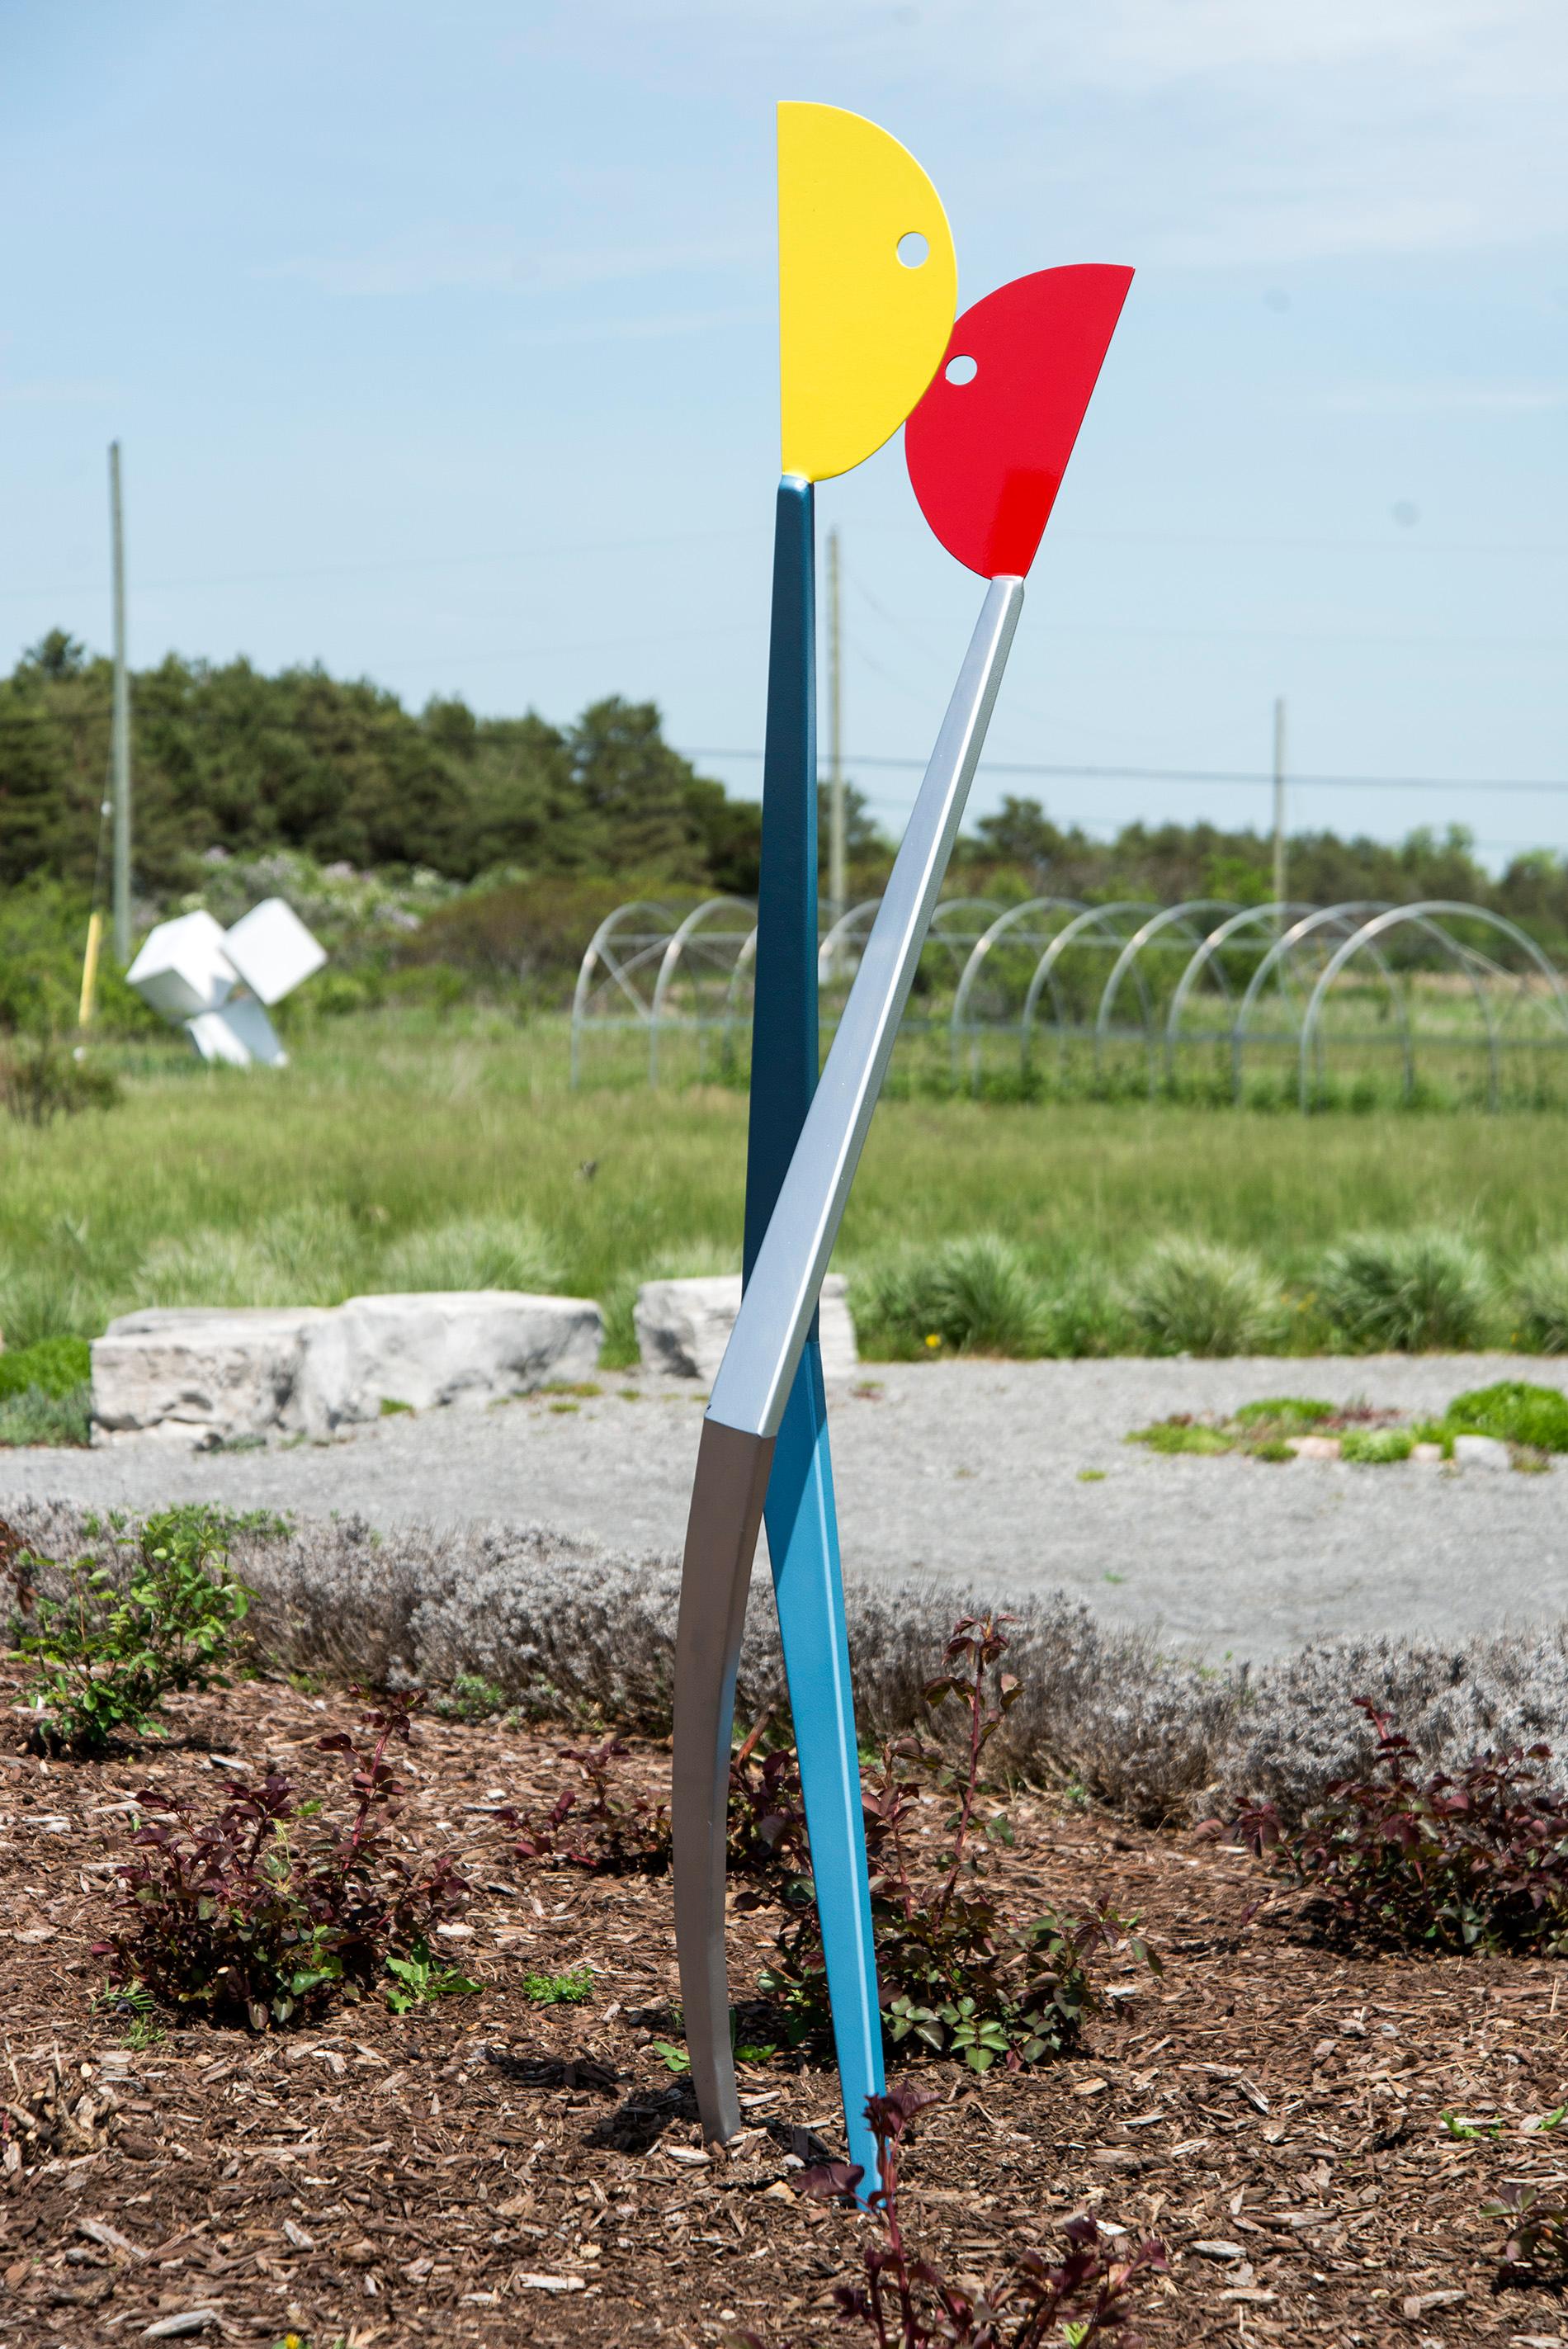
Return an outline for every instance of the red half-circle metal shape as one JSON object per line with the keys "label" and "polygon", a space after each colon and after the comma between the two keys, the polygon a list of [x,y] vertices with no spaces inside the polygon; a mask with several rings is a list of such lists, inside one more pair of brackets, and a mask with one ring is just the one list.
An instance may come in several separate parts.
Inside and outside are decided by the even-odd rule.
{"label": "red half-circle metal shape", "polygon": [[1026,575],[1035,557],[1131,282],[1132,269],[1107,264],[1053,268],[1012,281],[982,298],[958,318],[942,367],[904,427],[906,460],[916,498],[936,537],[962,563],[985,577]]}

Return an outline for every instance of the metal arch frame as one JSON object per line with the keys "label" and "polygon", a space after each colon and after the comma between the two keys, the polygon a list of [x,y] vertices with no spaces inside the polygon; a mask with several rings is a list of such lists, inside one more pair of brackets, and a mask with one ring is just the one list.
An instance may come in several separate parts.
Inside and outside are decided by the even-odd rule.
{"label": "metal arch frame", "polygon": [[1488,909],[1455,901],[1419,901],[1412,905],[1384,908],[1366,920],[1330,957],[1315,986],[1304,1013],[1298,1048],[1298,1101],[1303,1112],[1308,1110],[1308,1059],[1329,987],[1357,952],[1375,946],[1387,932],[1410,922],[1444,945],[1467,971],[1486,1028],[1489,1055],[1489,1101],[1496,1107],[1498,1071],[1497,1033],[1491,1008],[1475,968],[1478,962],[1496,970],[1486,957],[1440,926],[1439,917],[1478,919],[1520,946],[1547,981],[1568,1039],[1568,989],[1536,942],[1509,919]]}
{"label": "metal arch frame", "polygon": [[956,988],[950,1019],[952,1069],[956,1078],[964,1035],[968,1032],[966,1017],[969,999],[985,960],[1001,937],[1026,916],[1061,910],[1072,917],[1089,910],[1081,901],[1066,898],[1041,897],[1029,899],[1006,909],[975,942]]}
{"label": "metal arch frame", "polygon": [[[636,900],[617,907],[598,925],[583,954],[574,988],[570,1040],[570,1086],[575,1090],[580,1081],[581,1036],[587,1019],[587,1002],[594,983],[593,973],[596,964],[603,962],[605,979],[622,989],[640,1023],[648,1020],[650,1009],[630,982],[630,973],[665,950],[677,919],[671,909],[655,901]],[[617,928],[636,914],[647,914],[665,926],[644,940],[640,950],[624,962],[607,950]]]}
{"label": "metal arch frame", "polygon": [[656,1088],[658,1081],[658,1037],[667,995],[689,943],[710,916],[722,910],[738,911],[749,918],[749,931],[740,935],[740,949],[743,953],[748,940],[756,938],[757,909],[753,902],[731,895],[720,895],[705,900],[682,919],[666,943],[653,992],[649,1016],[649,1087]]}
{"label": "metal arch frame", "polygon": [[824,983],[838,976],[837,959],[840,949],[861,927],[869,932],[882,902],[879,896],[861,901],[841,915],[823,935],[819,947],[819,968],[820,980]]}
{"label": "metal arch frame", "polygon": [[[1237,910],[1234,901],[1193,900],[1163,909],[1140,926],[1126,942],[1104,984],[1096,1014],[1094,1050],[1097,1073],[1099,1070],[1103,1041],[1109,1030],[1109,1016],[1122,978],[1128,969],[1137,966],[1145,946],[1159,933],[1178,924],[1185,927],[1195,947],[1202,942],[1192,917],[1207,910],[1227,915]],[[1148,989],[1144,988],[1146,1050],[1152,1047],[1154,1040],[1150,1030]],[[1150,1076],[1152,1086],[1154,1071],[1150,1059]]]}
{"label": "metal arch frame", "polygon": [[[1055,968],[1067,946],[1076,942],[1078,934],[1092,925],[1103,924],[1119,914],[1148,914],[1161,910],[1146,901],[1115,901],[1103,906],[1090,906],[1070,922],[1046,948],[1030,981],[1019,1023],[1021,1065],[1027,1069],[1034,1024],[1040,993],[1048,985],[1057,1016],[1056,1023],[1059,1039],[1062,1024],[1055,981]],[[1116,934],[1099,942],[1119,947],[1126,942]],[[1147,1007],[1147,992],[1140,973],[1138,981]]]}
{"label": "metal arch frame", "polygon": [[1180,1021],[1187,1001],[1202,973],[1215,953],[1243,929],[1266,921],[1281,924],[1288,918],[1305,916],[1319,910],[1305,901],[1286,901],[1243,908],[1204,937],[1183,970],[1172,997],[1166,1021],[1165,1050],[1167,1074],[1173,1072],[1175,1049],[1181,1040]]}
{"label": "metal arch frame", "polygon": [[[1261,994],[1264,980],[1277,965],[1283,973],[1288,968],[1288,957],[1297,945],[1328,923],[1337,923],[1348,930],[1364,919],[1387,910],[1384,901],[1343,901],[1332,906],[1313,909],[1281,934],[1261,961],[1244,992],[1232,1025],[1233,1099],[1242,1099],[1244,1052],[1248,1038],[1248,1019]],[[1413,1063],[1408,1013],[1386,964],[1382,967],[1400,1018],[1408,1085]]]}

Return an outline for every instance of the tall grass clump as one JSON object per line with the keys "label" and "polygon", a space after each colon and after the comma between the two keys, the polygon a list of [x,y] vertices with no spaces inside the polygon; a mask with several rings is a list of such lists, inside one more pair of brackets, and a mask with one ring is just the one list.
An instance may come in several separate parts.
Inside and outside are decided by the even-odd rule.
{"label": "tall grass clump", "polygon": [[531,1218],[493,1214],[463,1216],[408,1233],[386,1247],[371,1287],[377,1291],[456,1291],[490,1289],[547,1292],[560,1288],[562,1268],[546,1235]]}
{"label": "tall grass clump", "polygon": [[60,1336],[88,1338],[101,1333],[112,1307],[106,1286],[49,1245],[24,1256],[0,1257],[0,1331],[8,1349],[27,1349],[43,1340]]}
{"label": "tall grass clump", "polygon": [[1128,1285],[1128,1308],[1135,1324],[1153,1351],[1214,1357],[1264,1351],[1280,1340],[1287,1309],[1281,1288],[1254,1256],[1205,1240],[1171,1237],[1156,1244],[1143,1258]]}
{"label": "tall grass clump", "polygon": [[1322,1261],[1316,1282],[1317,1303],[1337,1333],[1357,1349],[1398,1350],[1464,1350],[1485,1342],[1494,1313],[1490,1267],[1480,1249],[1464,1235],[1428,1226],[1407,1232],[1374,1232],[1354,1236],[1329,1250]]}
{"label": "tall grass clump", "polygon": [[1568,1353],[1568,1245],[1562,1244],[1538,1251],[1521,1267],[1511,1288],[1515,1329],[1519,1338],[1537,1350],[1549,1353]]}
{"label": "tall grass clump", "polygon": [[1039,1278],[1016,1245],[995,1232],[983,1232],[942,1242],[926,1251],[906,1250],[875,1263],[851,1278],[851,1301],[863,1350],[908,1359],[939,1347],[951,1351],[1012,1357],[1036,1356],[1047,1350],[1049,1329],[1046,1300]]}
{"label": "tall grass clump", "polygon": [[155,1241],[143,1257],[137,1278],[136,1306],[271,1307],[336,1304],[356,1291],[363,1244],[346,1209],[322,1206],[264,1216],[242,1230],[206,1226]]}

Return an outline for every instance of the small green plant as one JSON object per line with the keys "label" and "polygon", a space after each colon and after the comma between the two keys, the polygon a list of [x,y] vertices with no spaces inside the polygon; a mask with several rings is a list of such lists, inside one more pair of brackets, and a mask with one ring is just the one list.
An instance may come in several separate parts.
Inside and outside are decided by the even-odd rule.
{"label": "small green plant", "polygon": [[1357,1234],[1329,1251],[1320,1267],[1316,1285],[1317,1299],[1330,1323],[1351,1345],[1362,1350],[1421,1350],[1466,1349],[1484,1341],[1491,1318],[1491,1279],[1486,1258],[1475,1245],[1460,1234],[1429,1228],[1407,1232]]}
{"label": "small green plant", "polygon": [[1415,1435],[1407,1428],[1346,1428],[1340,1436],[1341,1457],[1347,1462],[1368,1465],[1397,1464],[1408,1459],[1414,1448]]}
{"label": "small green plant", "polygon": [[158,1788],[140,1791],[143,1822],[131,1837],[138,1857],[119,1866],[120,1929],[93,1951],[108,1961],[113,1992],[145,1995],[181,2019],[243,2019],[257,2032],[308,2017],[338,1993],[357,1996],[392,1976],[387,1993],[393,2006],[471,1986],[430,1966],[430,1936],[468,1904],[469,1886],[448,1855],[408,1857],[390,1831],[403,1790],[387,1756],[391,1744],[409,1741],[419,1692],[373,1702],[362,1715],[359,1737],[337,1730],[317,1742],[319,1749],[347,1760],[355,1808],[346,1822],[334,1826],[275,1771],[258,1783],[231,1779],[222,1808],[203,1818],[195,1804]]}
{"label": "small green plant", "polygon": [[84,1448],[91,1441],[91,1388],[85,1384],[67,1396],[57,1398],[35,1388],[0,1402],[0,1448],[54,1447]]}
{"label": "small green plant", "polygon": [[583,1967],[556,1974],[531,1972],[524,1976],[522,1987],[526,1997],[535,2005],[578,2004],[584,2002],[593,1994],[593,1977],[591,1968]]}
{"label": "small green plant", "polygon": [[1568,1452],[1568,1395],[1558,1388],[1516,1381],[1506,1381],[1457,1396],[1448,1408],[1446,1422],[1452,1433],[1479,1433],[1541,1452],[1556,1453]]}
{"label": "small green plant", "polygon": [[511,1701],[503,1689],[478,1673],[457,1673],[449,1689],[435,1697],[430,1709],[439,1717],[475,1724],[508,1712]]}
{"label": "small green plant", "polygon": [[1229,1453],[1236,1448],[1234,1439],[1221,1428],[1183,1413],[1130,1433],[1125,1441],[1140,1444],[1160,1454],[1191,1454],[1210,1456]]}
{"label": "small green plant", "polygon": [[1234,1423],[1243,1430],[1272,1435],[1307,1433],[1339,1416],[1339,1406],[1318,1399],[1288,1396],[1264,1398],[1242,1406],[1233,1413]]}
{"label": "small green plant", "polygon": [[674,2077],[688,2076],[690,2070],[690,2057],[687,2050],[683,2044],[656,2038],[648,2043],[650,2051],[659,2056],[665,2068]]}
{"label": "small green plant", "polygon": [[395,2013],[403,2014],[418,2005],[447,1997],[477,1994],[482,1986],[466,1976],[459,1968],[442,1966],[432,1955],[427,1941],[421,1937],[416,1940],[405,1956],[390,1955],[386,1959],[386,1972],[392,1978],[383,1990],[387,2007]]}
{"label": "small green plant", "polygon": [[[102,1753],[118,1733],[149,1734],[165,1693],[226,1685],[226,1669],[242,1653],[251,1593],[230,1571],[222,1522],[205,1509],[184,1506],[150,1517],[123,1576],[85,1558],[60,1571],[67,1588],[62,1598],[40,1589],[19,1642],[22,1654],[37,1668],[23,1694],[32,1709],[31,1741],[38,1751],[88,1755]],[[35,1568],[43,1562],[24,1557],[23,1566]]]}
{"label": "small green plant", "polygon": [[1453,2110],[1444,2109],[1439,2116],[1439,2126],[1449,2137],[1459,2140],[1494,2139],[1501,2136],[1502,2125],[1500,2119],[1486,2123],[1465,2118]]}
{"label": "small green plant", "polygon": [[1157,1243],[1143,1258],[1128,1288],[1128,1305],[1134,1321],[1155,1351],[1215,1357],[1264,1351],[1280,1340],[1285,1319],[1284,1299],[1278,1284],[1254,1257],[1206,1240],[1173,1237]]}

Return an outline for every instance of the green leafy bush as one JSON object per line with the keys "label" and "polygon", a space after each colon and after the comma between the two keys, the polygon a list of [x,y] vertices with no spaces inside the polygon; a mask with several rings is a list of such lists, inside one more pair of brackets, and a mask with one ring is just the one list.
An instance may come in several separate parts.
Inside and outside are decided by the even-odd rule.
{"label": "green leafy bush", "polygon": [[1568,1395],[1557,1388],[1515,1381],[1506,1381],[1455,1397],[1445,1416],[1452,1433],[1477,1433],[1542,1452],[1568,1453]]}
{"label": "green leafy bush", "polygon": [[319,1804],[299,1804],[288,1781],[273,1771],[258,1785],[233,1779],[222,1809],[203,1820],[192,1803],[159,1789],[137,1796],[150,1816],[132,1837],[139,1856],[119,1868],[122,1929],[94,1951],[108,1961],[111,1981],[129,1992],[142,1991],[182,2018],[243,2019],[256,2031],[313,2014],[340,1988],[355,1995],[386,1977],[387,2001],[398,2012],[422,2000],[476,1987],[430,1959],[429,1936],[467,1905],[470,1888],[448,1856],[407,1857],[390,1831],[403,1789],[386,1756],[391,1741],[408,1742],[418,1692],[382,1699],[361,1717],[375,1741],[339,1731],[319,1740],[319,1750],[342,1754],[352,1768],[354,1813],[343,1826],[318,1819]]}
{"label": "green leafy bush", "polygon": [[1537,1251],[1520,1269],[1512,1285],[1513,1309],[1519,1335],[1538,1350],[1549,1353],[1568,1352],[1568,1244]]}
{"label": "green leafy bush", "polygon": [[[57,1571],[65,1584],[64,1596],[39,1589],[33,1617],[21,1634],[20,1651],[37,1669],[23,1693],[32,1709],[31,1741],[41,1752],[101,1754],[117,1733],[147,1734],[162,1697],[170,1692],[224,1685],[226,1670],[245,1646],[250,1591],[228,1572],[223,1522],[205,1508],[186,1506],[148,1519],[124,1579],[85,1558]],[[35,1568],[41,1561],[23,1557],[22,1565]]]}
{"label": "green leafy bush", "polygon": [[1271,1433],[1305,1433],[1338,1416],[1339,1407],[1326,1401],[1297,1397],[1270,1397],[1243,1405],[1233,1413],[1234,1423],[1245,1430],[1266,1430]]}
{"label": "green leafy bush", "polygon": [[1129,1283],[1128,1305],[1134,1321],[1155,1351],[1213,1357],[1264,1351],[1281,1340],[1285,1319],[1284,1298],[1278,1284],[1254,1257],[1209,1241],[1171,1237],[1150,1249]]}
{"label": "green leafy bush", "polygon": [[57,1399],[70,1395],[91,1380],[90,1345],[85,1339],[54,1336],[0,1354],[0,1402],[32,1391]]}
{"label": "green leafy bush", "polygon": [[1354,1347],[1366,1350],[1418,1350],[1465,1349],[1484,1342],[1493,1315],[1491,1281],[1486,1257],[1471,1241],[1459,1234],[1430,1228],[1405,1233],[1369,1233],[1355,1236],[1327,1252],[1320,1268],[1316,1288],[1318,1302],[1331,1323]]}
{"label": "green leafy bush", "polygon": [[73,1115],[89,1109],[108,1109],[119,1101],[121,1089],[114,1073],[86,1060],[77,1060],[68,1047],[48,1035],[0,1038],[0,1103],[15,1119],[41,1128],[60,1115]]}
{"label": "green leafy bush", "polygon": [[851,1280],[851,1305],[868,1350],[913,1357],[938,1350],[1021,1358],[1040,1354],[1048,1343],[1047,1316],[1041,1283],[1014,1244],[995,1233],[979,1233],[945,1241],[924,1252],[905,1250],[865,1269]]}

